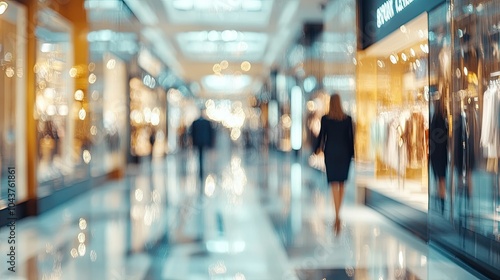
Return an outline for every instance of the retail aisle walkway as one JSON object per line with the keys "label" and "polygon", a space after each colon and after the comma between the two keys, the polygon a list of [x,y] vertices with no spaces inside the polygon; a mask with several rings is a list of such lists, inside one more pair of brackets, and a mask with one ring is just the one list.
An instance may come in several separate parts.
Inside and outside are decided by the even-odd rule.
{"label": "retail aisle walkway", "polygon": [[258,280],[299,279],[475,279],[472,275],[431,249],[424,243],[400,229],[370,209],[354,204],[354,184],[349,182],[343,217],[344,224],[340,237],[332,234],[332,206],[324,175],[295,160],[291,155],[277,153],[261,156],[257,153],[243,151],[229,145],[220,153],[210,152],[207,158],[207,172],[201,193],[197,179],[196,156],[189,151],[130,168],[129,174],[125,179],[108,183],[80,196],[41,216],[18,221],[17,230],[17,271],[14,275],[6,268],[7,232],[5,228],[0,229],[1,268],[0,279],[194,279],[254,279]]}

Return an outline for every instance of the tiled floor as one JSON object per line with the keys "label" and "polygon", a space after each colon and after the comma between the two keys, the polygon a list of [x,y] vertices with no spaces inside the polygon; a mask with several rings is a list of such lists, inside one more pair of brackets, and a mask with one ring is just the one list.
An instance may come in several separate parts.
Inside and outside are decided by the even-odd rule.
{"label": "tiled floor", "polygon": [[[5,263],[7,242],[0,243],[1,254],[0,279],[232,279],[236,280],[251,279],[261,280],[296,279],[475,279],[475,277],[369,208],[355,204],[354,174],[348,184],[345,204],[343,208],[343,227],[340,236],[334,236],[332,229],[332,203],[323,174],[296,160],[293,155],[271,152],[267,154],[243,151],[228,144],[224,150],[210,152],[207,157],[206,175],[203,184],[198,182],[196,156],[189,151],[130,168],[128,176],[122,180],[110,182],[80,196],[41,216],[19,221],[17,227],[17,273],[8,272]],[[2,227],[0,234],[3,241],[8,232]]]}

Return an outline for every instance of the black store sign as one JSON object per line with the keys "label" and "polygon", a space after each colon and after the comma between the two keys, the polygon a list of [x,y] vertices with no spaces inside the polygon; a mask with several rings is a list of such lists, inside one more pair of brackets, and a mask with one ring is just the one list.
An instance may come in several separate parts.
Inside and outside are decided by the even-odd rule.
{"label": "black store sign", "polygon": [[405,24],[424,12],[429,11],[446,1],[447,0],[358,0],[358,6],[360,10],[359,15],[359,25],[361,33],[361,44],[363,49],[375,43],[399,28],[400,26]]}

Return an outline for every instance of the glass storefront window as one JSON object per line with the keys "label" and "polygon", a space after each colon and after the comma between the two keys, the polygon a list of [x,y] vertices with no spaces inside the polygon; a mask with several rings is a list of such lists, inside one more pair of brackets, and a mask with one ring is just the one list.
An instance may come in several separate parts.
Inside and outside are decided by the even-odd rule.
{"label": "glass storefront window", "polygon": [[500,79],[500,55],[498,49],[500,34],[497,24],[500,20],[500,7],[496,1],[477,1],[482,3],[473,6],[467,1],[455,1],[456,7],[466,7],[462,9],[453,9],[453,21],[455,26],[454,47],[452,63],[453,74],[452,90],[453,95],[449,102],[451,110],[453,139],[452,144],[452,174],[455,188],[452,215],[455,219],[470,218],[475,221],[467,223],[467,227],[481,228],[486,232],[498,235],[498,169],[498,159],[500,155],[498,102],[499,94],[498,87]]}
{"label": "glass storefront window", "polygon": [[76,165],[81,161],[80,150],[83,144],[75,140],[75,119],[85,120],[87,111],[80,103],[83,99],[74,89],[73,79],[70,75],[73,62],[73,50],[71,36],[72,32],[71,23],[53,11],[46,9],[38,12],[37,18],[38,22],[35,33],[36,37],[36,64],[34,68],[36,77],[35,84],[36,99],[34,112],[38,133],[37,139],[38,147],[38,168],[37,172],[39,187],[39,197],[49,194],[53,188],[60,187],[64,184],[65,177],[69,179],[74,175]]}
{"label": "glass storefront window", "polygon": [[22,6],[16,3],[9,3],[8,7],[0,16],[0,61],[1,65],[0,86],[2,89],[0,95],[0,209],[7,206],[8,190],[8,182],[9,168],[15,168],[16,176],[16,197],[17,201],[22,201],[27,198],[26,175],[26,111],[25,107],[26,101],[26,25],[26,9]]}
{"label": "glass storefront window", "polygon": [[166,110],[167,102],[164,90],[156,86],[156,79],[150,75],[145,73],[142,78],[135,77],[130,80],[130,118],[131,132],[130,136],[131,146],[131,154],[134,156],[164,155],[166,152]]}
{"label": "glass storefront window", "polygon": [[[431,180],[431,198],[437,197],[429,205],[430,239],[438,243],[473,265],[487,275],[494,277],[500,274],[500,243],[499,224],[500,220],[498,159],[500,155],[499,105],[500,95],[500,53],[498,49],[500,41],[500,6],[498,1],[474,1],[454,0],[450,9],[440,8],[430,14],[430,40],[431,81],[434,76],[436,82],[435,97],[431,109],[444,112],[447,134],[442,134],[438,127],[430,131],[431,135],[448,136],[446,171],[440,192],[439,180]],[[432,160],[434,153],[431,149],[430,154]]]}
{"label": "glass storefront window", "polygon": [[356,157],[361,162],[373,162],[371,168],[373,173],[366,184],[384,194],[394,199],[419,210],[427,212],[428,203],[427,162],[429,120],[428,115],[429,86],[428,71],[428,32],[427,13],[424,14],[404,25],[381,41],[358,53],[357,62],[357,108],[358,114],[356,132]]}
{"label": "glass storefront window", "polygon": [[98,78],[96,83],[92,84],[89,88],[92,111],[92,125],[89,132],[93,140],[91,170],[92,176],[100,176],[124,167],[126,151],[126,137],[128,123],[127,94],[127,71],[125,62],[115,55],[109,53],[95,52],[92,56],[91,71]]}

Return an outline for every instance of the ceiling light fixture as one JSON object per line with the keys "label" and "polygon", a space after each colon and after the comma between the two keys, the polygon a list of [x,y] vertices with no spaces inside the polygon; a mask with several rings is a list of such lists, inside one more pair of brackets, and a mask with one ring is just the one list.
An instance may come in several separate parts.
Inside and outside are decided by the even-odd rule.
{"label": "ceiling light fixture", "polygon": [[0,4],[0,14],[4,14],[8,7],[8,3],[4,2],[6,1],[1,1]]}
{"label": "ceiling light fixture", "polygon": [[191,11],[195,10],[200,11],[208,11],[213,10],[217,11],[222,10],[228,12],[239,12],[237,11],[256,12],[261,11],[263,7],[263,0],[172,0],[172,7],[178,10],[183,11]]}
{"label": "ceiling light fixture", "polygon": [[173,1],[172,4],[175,9],[183,11],[188,11],[193,9],[193,1],[187,0],[181,0],[179,1]]}
{"label": "ceiling light fixture", "polygon": [[157,24],[158,23],[158,19],[155,12],[143,1],[135,0],[124,0],[128,6],[141,23],[145,25],[149,25],[152,26]]}
{"label": "ceiling light fixture", "polygon": [[218,31],[213,30],[209,32],[208,33],[207,39],[210,41],[216,41],[220,40],[220,36],[221,37]]}
{"label": "ceiling light fixture", "polygon": [[202,82],[203,86],[209,91],[227,93],[235,93],[240,92],[250,85],[252,81],[251,77],[247,75],[210,75],[203,77]]}
{"label": "ceiling light fixture", "polygon": [[221,36],[222,40],[227,42],[232,41],[234,41],[238,39],[238,32],[234,30],[225,30],[221,32]]}
{"label": "ceiling light fixture", "polygon": [[236,60],[241,61],[246,60],[250,61],[257,60],[263,56],[269,38],[266,34],[250,32],[240,32],[233,30],[229,30],[219,31],[214,30],[210,31],[188,32],[178,34],[176,39],[179,46],[183,46],[182,51],[185,55],[195,57],[202,60],[208,59],[212,61],[216,59],[232,61]]}
{"label": "ceiling light fixture", "polygon": [[258,0],[249,0],[247,1],[243,1],[242,6],[243,10],[250,11],[258,11],[262,10],[262,5],[263,7],[262,1]]}

